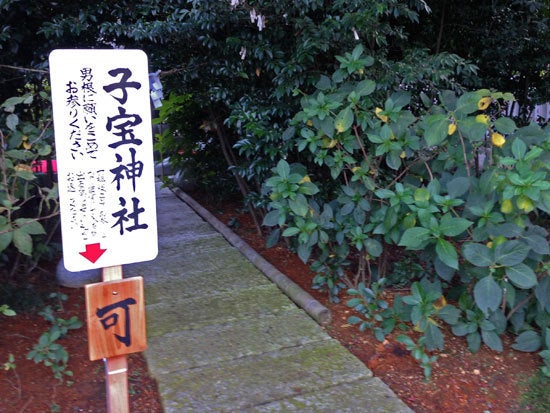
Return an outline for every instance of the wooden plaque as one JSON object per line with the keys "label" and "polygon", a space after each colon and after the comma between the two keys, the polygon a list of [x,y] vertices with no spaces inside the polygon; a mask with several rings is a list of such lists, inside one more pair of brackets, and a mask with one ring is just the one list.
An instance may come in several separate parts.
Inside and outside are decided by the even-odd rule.
{"label": "wooden plaque", "polygon": [[143,277],[134,277],[132,278],[110,281],[86,285],[85,289],[89,348],[89,360],[95,360],[144,351],[146,347],[146,330],[143,285]]}

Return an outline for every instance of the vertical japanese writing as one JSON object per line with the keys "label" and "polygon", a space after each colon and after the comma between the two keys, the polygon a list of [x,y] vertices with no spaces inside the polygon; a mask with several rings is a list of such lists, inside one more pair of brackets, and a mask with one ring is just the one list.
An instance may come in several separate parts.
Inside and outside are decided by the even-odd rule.
{"label": "vertical japanese writing", "polygon": [[80,108],[81,106],[79,96],[79,89],[76,82],[71,80],[66,83],[66,99],[65,101],[68,108],[69,114],[68,118],[69,124],[68,126],[70,147],[72,159],[82,158],[84,155],[82,147],[82,136],[80,124]]}
{"label": "vertical japanese writing", "polygon": [[[108,117],[105,127],[114,139],[107,146],[113,150],[113,159],[115,163],[114,167],[109,169],[112,175],[111,184],[115,184],[117,193],[123,191],[123,186],[130,185],[132,193],[136,193],[137,183],[142,175],[144,164],[141,160],[137,159],[137,149],[143,142],[136,131],[136,127],[142,123],[142,118],[139,114],[127,113],[126,104],[132,89],[139,90],[142,84],[131,80],[132,72],[129,68],[114,68],[107,73],[116,80],[113,83],[103,86],[103,90],[118,102],[117,112]],[[114,223],[110,228],[117,228],[121,237],[125,233],[140,229],[148,229],[148,224],[139,222],[140,216],[146,210],[139,206],[140,200],[137,196],[132,196],[129,203],[124,195],[118,197],[120,209],[111,213]]]}
{"label": "vertical japanese writing", "polygon": [[88,156],[93,159],[96,159],[99,147],[98,145],[96,133],[96,120],[97,116],[96,105],[96,95],[97,93],[94,87],[92,68],[81,68],[80,73],[82,96],[83,124],[86,138],[85,141],[85,151]]}
{"label": "vertical japanese writing", "polygon": [[92,241],[106,238],[108,233],[103,229],[108,222],[105,211],[106,205],[106,189],[105,170],[96,170],[98,171],[76,172],[69,172],[67,175],[67,181],[68,185],[67,192],[70,218],[68,221],[70,224],[70,229],[78,232],[84,241]]}

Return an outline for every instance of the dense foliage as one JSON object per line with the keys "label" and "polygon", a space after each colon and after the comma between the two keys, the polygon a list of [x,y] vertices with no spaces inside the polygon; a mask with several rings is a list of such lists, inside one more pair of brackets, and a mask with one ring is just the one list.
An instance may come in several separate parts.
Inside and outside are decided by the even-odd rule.
{"label": "dense foliage", "polygon": [[[484,89],[459,95],[443,90],[435,103],[422,93],[423,108],[413,105],[407,91],[396,92],[383,102],[373,96],[377,83],[367,75],[373,60],[359,45],[351,53],[338,57],[340,68],[329,77],[321,77],[315,93],[302,97],[302,110],[297,113],[286,135],[295,142],[306,163],[300,164],[280,160],[266,186],[271,202],[263,224],[278,227],[272,234],[273,242],[279,234],[296,239],[298,253],[305,262],[312,258],[316,285],[327,289],[335,300],[343,287],[357,297],[348,302],[366,318],[352,317],[351,322],[374,330],[380,340],[393,331],[397,321],[410,321],[423,336],[416,344],[408,337],[401,338],[410,350],[416,351],[428,374],[432,359],[423,352],[443,348],[443,336],[438,325],[438,319],[450,324],[455,335],[466,336],[471,351],[477,351],[482,343],[497,351],[503,351],[499,336],[509,328],[519,335],[514,348],[531,351],[548,346],[550,337],[550,292],[548,231],[538,223],[546,222],[550,208],[550,138],[548,132],[533,124],[520,128],[509,118],[501,116],[502,106],[514,96]],[[410,273],[411,294],[395,301],[391,309],[379,298],[387,273],[387,263],[396,246],[420,252],[420,260],[432,270],[418,279]],[[451,299],[458,307],[447,304]]]}
{"label": "dense foliage", "polygon": [[[428,352],[444,346],[438,321],[449,323],[454,333],[466,337],[472,351],[483,344],[500,351],[500,335],[508,329],[519,336],[515,348],[528,351],[547,349],[550,343],[547,221],[550,210],[548,131],[528,122],[528,116],[515,120],[502,116],[508,105],[519,104],[525,112],[548,96],[548,3],[531,0],[479,2],[467,1],[379,0],[295,1],[215,0],[165,1],[31,2],[0,0],[3,19],[0,29],[1,102],[29,87],[36,92],[47,88],[46,59],[52,49],[66,47],[110,47],[143,48],[150,57],[151,71],[159,70],[168,97],[157,119],[166,126],[157,136],[157,149],[172,159],[175,167],[202,169],[196,181],[224,186],[227,174],[210,166],[225,162],[257,223],[273,227],[269,244],[286,237],[304,261],[310,260],[316,273],[315,284],[337,299],[341,289],[347,289],[360,316],[350,320],[362,329],[371,328],[380,339],[402,322],[412,321],[422,338],[400,337],[429,374],[434,359]],[[385,285],[391,283],[399,263],[393,264],[390,253],[414,262],[414,271],[400,278],[411,294],[396,299],[391,306],[382,298]],[[8,172],[21,182],[21,167],[33,159],[21,137],[4,156],[26,156],[14,162]],[[18,136],[9,104],[3,104],[10,136]],[[11,234],[22,229],[16,221],[8,219]],[[39,232],[37,217],[27,228]],[[29,242],[15,246],[27,253]],[[34,139],[32,149],[44,152]],[[541,353],[548,363],[548,349]]]}

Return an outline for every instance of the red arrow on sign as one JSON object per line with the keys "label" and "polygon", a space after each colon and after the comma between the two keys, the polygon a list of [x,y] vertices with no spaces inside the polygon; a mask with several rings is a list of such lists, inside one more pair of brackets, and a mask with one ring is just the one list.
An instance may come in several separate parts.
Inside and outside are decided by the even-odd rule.
{"label": "red arrow on sign", "polygon": [[96,243],[92,244],[88,244],[84,247],[87,249],[83,252],[78,253],[90,261],[90,262],[95,263],[103,254],[106,250],[101,248],[99,243]]}

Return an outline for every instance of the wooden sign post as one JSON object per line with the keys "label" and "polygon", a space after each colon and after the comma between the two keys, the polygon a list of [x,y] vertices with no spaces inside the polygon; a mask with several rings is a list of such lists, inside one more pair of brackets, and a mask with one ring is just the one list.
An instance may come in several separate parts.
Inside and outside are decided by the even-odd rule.
{"label": "wooden sign post", "polygon": [[155,259],[158,251],[155,186],[148,65],[147,56],[140,50],[116,49],[69,49],[51,51],[49,58],[57,162],[64,264],[68,271],[82,271],[102,267],[103,282],[86,286],[86,299],[90,360],[105,359],[109,413],[128,413],[127,354],[146,349],[143,281],[140,277],[123,279],[122,265]]}
{"label": "wooden sign post", "polygon": [[127,364],[127,354],[146,350],[145,318],[143,294],[143,279],[138,277],[122,279],[122,266],[103,268],[103,283],[90,284],[85,287],[90,360],[104,359],[105,364],[108,412],[112,413],[129,412]]}

